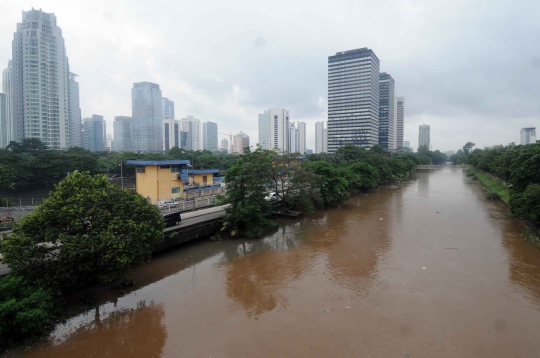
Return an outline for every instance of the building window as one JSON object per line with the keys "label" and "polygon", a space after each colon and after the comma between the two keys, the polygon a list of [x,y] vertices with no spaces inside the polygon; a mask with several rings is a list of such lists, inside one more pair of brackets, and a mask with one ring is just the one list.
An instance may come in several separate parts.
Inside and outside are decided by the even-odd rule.
{"label": "building window", "polygon": [[202,179],[203,179],[203,183],[207,183],[207,176],[203,176]]}
{"label": "building window", "polygon": [[167,165],[164,165],[160,166],[160,169],[168,169],[172,166]]}
{"label": "building window", "polygon": [[180,193],[180,187],[172,187],[171,190],[172,188],[172,192],[173,194],[176,193]]}
{"label": "building window", "polygon": [[145,173],[145,166],[137,166],[136,169],[136,173]]}
{"label": "building window", "polygon": [[179,173],[180,171],[180,167],[178,166],[171,166],[171,172],[174,173]]}

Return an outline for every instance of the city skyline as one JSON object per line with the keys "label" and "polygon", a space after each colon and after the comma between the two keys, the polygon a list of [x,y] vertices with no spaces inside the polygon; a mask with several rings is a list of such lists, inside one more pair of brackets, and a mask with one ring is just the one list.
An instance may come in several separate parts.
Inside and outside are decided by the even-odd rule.
{"label": "city skyline", "polygon": [[[486,135],[477,144],[482,147],[519,141],[519,128],[538,124],[538,105],[528,97],[537,90],[539,84],[530,81],[540,69],[540,56],[533,53],[504,62],[493,75],[481,77],[489,70],[490,52],[480,53],[474,49],[475,40],[455,41],[451,34],[437,32],[447,45],[419,55],[418,46],[406,41],[390,49],[395,37],[387,34],[381,26],[369,21],[362,25],[347,20],[339,32],[350,33],[353,28],[377,29],[376,35],[341,36],[339,41],[312,41],[300,32],[291,42],[304,41],[303,50],[295,49],[293,43],[278,48],[275,54],[292,49],[295,56],[295,62],[284,62],[266,52],[278,45],[275,40],[279,32],[268,30],[255,34],[239,35],[232,40],[232,48],[247,47],[252,51],[227,72],[225,66],[210,68],[210,63],[200,59],[217,50],[228,67],[231,63],[231,46],[215,46],[204,37],[190,30],[188,39],[178,43],[182,53],[196,44],[203,51],[174,65],[166,58],[175,58],[167,45],[171,40],[165,22],[156,20],[161,16],[174,16],[180,11],[172,6],[167,15],[158,8],[151,9],[144,20],[131,11],[112,11],[125,8],[121,1],[104,2],[106,10],[91,9],[95,18],[106,18],[101,14],[104,10],[111,20],[92,27],[81,27],[87,14],[74,5],[45,0],[41,5],[43,11],[55,14],[65,40],[71,69],[79,75],[82,117],[101,112],[107,121],[108,131],[112,133],[112,120],[115,116],[130,115],[129,87],[137,81],[150,81],[160,85],[164,94],[176,103],[177,119],[191,113],[201,119],[214,121],[228,132],[246,131],[253,138],[257,138],[257,124],[252,120],[262,109],[278,105],[290,109],[295,119],[307,123],[307,148],[314,148],[313,134],[316,121],[326,120],[326,91],[325,58],[336,51],[366,45],[375,50],[380,58],[384,58],[383,71],[390,70],[397,84],[395,93],[407,97],[407,124],[404,137],[411,140],[411,147],[417,147],[415,128],[422,123],[434,124],[432,136],[440,150],[457,149],[482,127]],[[21,12],[31,9],[31,1],[8,1],[0,17],[0,66],[5,69],[11,56],[11,42],[16,23],[20,22]],[[479,33],[481,38],[491,38],[501,27],[485,26],[499,10],[495,7],[489,9],[474,23],[459,14],[459,2],[452,7],[443,7],[445,11],[435,14],[447,27],[451,18],[460,23],[490,29]],[[473,49],[471,55],[475,59],[472,63],[461,61],[444,62],[448,50],[451,54],[464,46]],[[263,87],[256,84],[269,82],[261,79],[262,71],[286,80],[285,90],[280,94],[273,83]],[[443,76],[464,82],[473,76],[476,84],[467,88],[447,85],[448,81],[436,81]],[[429,19],[428,14],[436,10],[435,4],[423,3],[413,15],[419,19]],[[507,44],[517,49],[525,47],[528,36],[516,36],[519,40]],[[505,15],[518,17],[518,12],[530,14],[522,3]],[[429,25],[421,22],[405,28],[404,36]],[[328,24],[313,32],[322,35],[336,24],[331,15]],[[519,21],[533,28],[540,27],[531,17],[521,16]],[[186,32],[194,23],[189,20],[174,32]],[[524,102],[511,106],[505,106],[505,97]],[[520,75],[516,77],[509,63],[517,63]],[[435,83],[438,89],[435,97],[427,80]],[[249,18],[237,14],[240,24],[248,22]],[[371,10],[384,15],[385,5]],[[315,73],[302,83],[294,78],[305,78],[307,73]],[[126,29],[117,29],[118,22],[128,24]],[[206,14],[204,9],[195,7],[194,11],[199,14]],[[401,14],[407,14],[407,9],[391,9]],[[133,32],[133,36],[121,36],[121,31]],[[289,76],[291,69],[299,72],[299,76]],[[87,52],[98,53],[97,57],[87,56]],[[200,26],[214,19],[210,15]],[[120,30],[116,38],[107,35]],[[406,15],[395,26],[407,21]],[[506,28],[515,34],[520,29]],[[459,126],[465,117],[467,126]],[[290,16],[301,9],[293,8]],[[486,86],[487,90],[478,88],[479,84]],[[520,109],[507,112],[510,107]],[[510,80],[519,77],[519,82]]]}

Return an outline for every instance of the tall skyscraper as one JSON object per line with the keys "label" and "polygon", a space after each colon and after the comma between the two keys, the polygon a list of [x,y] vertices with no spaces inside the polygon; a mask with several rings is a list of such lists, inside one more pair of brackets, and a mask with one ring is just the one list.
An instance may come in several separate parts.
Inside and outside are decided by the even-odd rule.
{"label": "tall skyscraper", "polygon": [[33,9],[22,13],[22,22],[17,24],[17,30],[14,34],[12,59],[13,69],[12,77],[13,89],[13,140],[19,141],[25,138],[39,138],[51,149],[61,149],[69,147],[70,143],[69,88],[69,65],[61,29],[57,26],[56,15]]}
{"label": "tall skyscraper", "polygon": [[328,128],[324,128],[323,131],[323,151],[324,153],[328,153]]}
{"label": "tall skyscraper", "polygon": [[395,97],[395,106],[396,128],[396,148],[403,147],[404,131],[404,115],[405,97]]}
{"label": "tall skyscraper", "polygon": [[290,127],[289,142],[290,153],[295,153],[300,152],[300,136],[299,131],[294,124],[295,123],[291,123]]}
{"label": "tall skyscraper", "polygon": [[410,141],[404,141],[403,147],[408,148],[410,148]]}
{"label": "tall skyscraper", "polygon": [[421,146],[426,146],[428,150],[431,150],[430,143],[430,126],[425,124],[419,126],[419,151]]}
{"label": "tall skyscraper", "polygon": [[248,147],[250,146],[249,137],[248,135],[242,132],[240,132],[240,133],[234,136],[233,145],[233,153],[242,154],[244,154],[244,148]]}
{"label": "tall skyscraper", "polygon": [[223,138],[221,142],[221,151],[228,153],[229,153],[229,141],[227,139]]}
{"label": "tall skyscraper", "polygon": [[138,152],[161,152],[163,147],[162,144],[162,96],[160,88],[158,84],[147,82],[134,83],[132,90],[132,112],[133,124],[132,128],[133,132],[134,149]]}
{"label": "tall skyscraper", "polygon": [[532,144],[536,143],[536,128],[534,127],[525,127],[527,128],[522,128],[520,132],[520,143],[521,145]]}
{"label": "tall skyscraper", "polygon": [[182,134],[181,127],[181,121],[173,119],[165,119],[162,121],[163,129],[162,127],[163,140],[162,138],[163,146],[163,151],[167,153],[171,149],[174,147],[182,148],[182,144],[181,141],[182,137],[181,132]]}
{"label": "tall skyscraper", "polygon": [[191,115],[190,115],[185,118],[181,120],[182,127],[182,131],[187,133],[187,139],[185,149],[197,151],[202,149],[201,142],[201,124],[199,119],[195,118]]}
{"label": "tall skyscraper", "polygon": [[174,107],[174,103],[173,101],[168,99],[169,98],[162,97],[162,105],[163,119],[175,119]]}
{"label": "tall skyscraper", "polygon": [[271,142],[270,137],[271,139],[270,129],[271,131],[270,122],[270,114],[268,110],[263,113],[258,115],[258,130],[259,140],[258,144],[260,145],[262,149],[269,150],[271,147]]}
{"label": "tall skyscraper", "polygon": [[218,125],[213,122],[203,122],[202,132],[203,146],[203,150],[213,151],[218,151]]}
{"label": "tall skyscraper", "polygon": [[93,152],[103,152],[105,147],[106,134],[105,129],[106,123],[102,115],[94,115],[90,118],[85,118],[83,122],[83,140],[85,148]]}
{"label": "tall skyscraper", "polygon": [[306,152],[306,123],[304,122],[298,122],[299,138],[299,151],[301,154],[305,154]]}
{"label": "tall skyscraper", "polygon": [[12,101],[13,97],[12,72],[12,61],[9,59],[8,66],[2,73],[2,91],[6,96],[6,112],[5,127],[6,125],[5,140],[6,143],[3,147],[7,146],[13,139],[13,105]]}
{"label": "tall skyscraper", "polygon": [[5,148],[9,143],[7,140],[8,136],[7,134],[8,130],[7,119],[7,97],[4,93],[0,93],[0,148]]}
{"label": "tall skyscraper", "polygon": [[315,123],[315,154],[317,154],[325,152],[325,142],[326,142],[325,138],[325,134],[324,121],[319,121]]}
{"label": "tall skyscraper", "polygon": [[70,105],[69,110],[70,122],[70,147],[82,147],[82,119],[80,106],[79,89],[79,84],[76,80],[76,74],[69,72],[69,92],[70,96],[69,101]]}
{"label": "tall skyscraper", "polygon": [[379,95],[379,144],[387,149],[391,151],[395,149],[395,136],[394,99],[395,80],[388,73],[380,73],[379,78],[379,88],[380,86]]}
{"label": "tall skyscraper", "polygon": [[[259,144],[265,149],[269,149],[276,150],[281,153],[286,154],[291,153],[290,148],[290,113],[287,109],[281,108],[273,108],[264,111],[264,113],[259,115]],[[264,147],[261,142],[265,143],[266,129],[268,129],[268,148]],[[263,122],[268,118],[268,122]]]}
{"label": "tall skyscraper", "polygon": [[378,144],[379,140],[379,68],[380,64],[379,60],[373,51],[367,48],[339,52],[328,58],[328,151],[333,154],[340,146],[349,145],[368,147]]}
{"label": "tall skyscraper", "polygon": [[116,116],[113,123],[114,139],[115,144],[114,147],[114,151],[122,152],[123,151],[133,151],[132,132],[132,125],[133,121],[131,117],[125,116]]}

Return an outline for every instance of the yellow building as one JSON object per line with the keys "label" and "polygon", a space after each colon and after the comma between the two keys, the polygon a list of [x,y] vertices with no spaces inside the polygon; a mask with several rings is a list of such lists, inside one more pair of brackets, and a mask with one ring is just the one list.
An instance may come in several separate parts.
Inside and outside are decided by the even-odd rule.
{"label": "yellow building", "polygon": [[136,192],[149,199],[150,203],[155,203],[159,201],[183,198],[184,196],[183,183],[181,173],[183,167],[190,165],[190,160],[160,160],[156,161],[146,160],[127,160],[125,165],[132,165],[136,166]]}

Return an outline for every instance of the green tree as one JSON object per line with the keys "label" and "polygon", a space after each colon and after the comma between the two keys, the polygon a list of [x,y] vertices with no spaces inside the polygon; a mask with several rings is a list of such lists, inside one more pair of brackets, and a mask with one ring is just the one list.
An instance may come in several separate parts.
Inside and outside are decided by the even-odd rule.
{"label": "green tree", "polygon": [[37,285],[32,285],[21,276],[8,275],[0,279],[0,349],[10,347],[36,338],[46,333],[51,327],[54,322],[55,314],[55,299],[51,290]]}
{"label": "green tree", "polygon": [[510,204],[512,213],[521,219],[527,220],[531,220],[540,221],[540,184],[529,184],[526,189],[523,193],[513,192],[510,199]]}
{"label": "green tree", "polygon": [[24,153],[32,155],[36,155],[37,154],[48,150],[48,147],[38,138],[25,138],[19,143],[12,140],[6,149],[10,150],[16,153]]}
{"label": "green tree", "polygon": [[13,189],[15,177],[15,175],[11,169],[3,165],[0,165],[0,189]]}
{"label": "green tree", "polygon": [[158,209],[141,196],[132,192],[121,190],[109,183],[104,175],[92,176],[88,173],[77,172],[72,174],[58,184],[48,200],[33,213],[24,218],[11,236],[4,238],[1,246],[5,261],[15,274],[23,276],[32,282],[37,281],[47,286],[60,287],[82,285],[94,283],[108,283],[123,276],[131,268],[149,260],[153,246],[162,239],[164,224]]}
{"label": "green tree", "polygon": [[342,173],[349,182],[349,186],[354,187],[361,190],[366,190],[374,188],[378,186],[379,176],[376,169],[370,165],[366,163],[359,161],[354,161],[349,164]]}
{"label": "green tree", "polygon": [[340,171],[335,168],[327,162],[317,161],[308,163],[307,169],[311,171],[318,176],[318,181],[317,185],[325,206],[327,206],[344,202],[348,195],[348,184],[346,179],[341,175]]}
{"label": "green tree", "polygon": [[463,152],[465,155],[469,155],[470,154],[472,149],[475,145],[475,143],[469,142],[467,142],[463,147]]}
{"label": "green tree", "polygon": [[268,184],[270,179],[270,169],[273,164],[272,160],[273,156],[272,152],[263,150],[260,147],[252,152],[248,149],[227,172],[225,179],[227,186],[227,191],[225,196],[222,201],[231,205],[227,210],[227,222],[223,228],[230,227],[230,235],[235,237],[237,233],[244,235],[248,238],[256,238],[262,236],[266,230],[274,226],[274,223],[269,219],[271,212],[271,205],[265,198],[267,194],[265,188]]}

